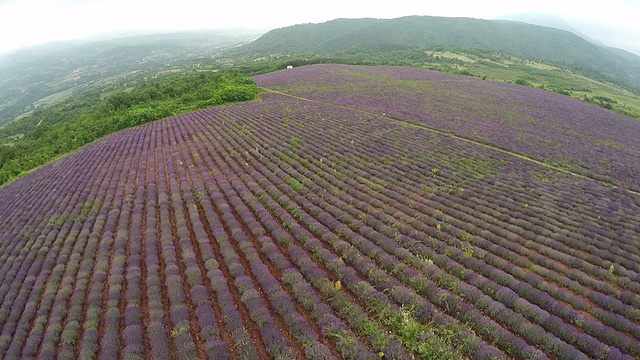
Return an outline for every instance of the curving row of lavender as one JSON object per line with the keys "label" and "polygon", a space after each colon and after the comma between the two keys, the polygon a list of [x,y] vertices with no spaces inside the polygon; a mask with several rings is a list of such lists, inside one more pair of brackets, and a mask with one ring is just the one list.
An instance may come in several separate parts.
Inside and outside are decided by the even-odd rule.
{"label": "curving row of lavender", "polygon": [[395,359],[424,358],[631,359],[640,357],[640,206],[640,198],[633,193],[556,171],[509,154],[362,111],[273,93],[264,95],[263,101],[220,107],[170,118],[108,137],[0,189],[0,358],[226,358]]}
{"label": "curving row of lavender", "polygon": [[369,67],[327,64],[302,67],[258,76],[254,79],[258,85],[298,96],[367,111],[453,133],[461,136],[522,154],[591,178],[640,191],[640,127],[640,122],[587,103],[553,93],[532,88],[488,81],[415,68],[384,66]]}

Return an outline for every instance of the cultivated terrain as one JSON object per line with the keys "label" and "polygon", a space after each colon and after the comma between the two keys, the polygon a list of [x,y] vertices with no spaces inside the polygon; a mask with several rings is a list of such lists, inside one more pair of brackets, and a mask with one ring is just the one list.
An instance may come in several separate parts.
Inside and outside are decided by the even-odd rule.
{"label": "cultivated terrain", "polygon": [[632,359],[640,356],[640,206],[637,157],[640,152],[640,122],[597,106],[538,89],[413,68],[313,65],[253,77],[263,91],[261,100],[195,111],[137,127],[99,140],[0,189],[0,357],[5,358],[304,358],[423,358]]}

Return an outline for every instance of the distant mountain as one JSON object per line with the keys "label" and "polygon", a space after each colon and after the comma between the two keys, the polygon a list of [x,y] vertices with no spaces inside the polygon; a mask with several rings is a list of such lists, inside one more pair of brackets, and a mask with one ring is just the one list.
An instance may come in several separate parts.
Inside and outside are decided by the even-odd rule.
{"label": "distant mountain", "polygon": [[640,57],[594,44],[575,34],[564,30],[512,21],[418,16],[411,16],[394,19],[339,19],[317,24],[305,24],[291,26],[270,31],[257,40],[242,47],[241,51],[245,53],[305,53],[325,55],[348,49],[366,46],[382,46],[416,48],[426,48],[443,47],[486,50],[506,53],[539,61],[572,68],[590,76],[613,82],[640,93]]}
{"label": "distant mountain", "polygon": [[529,24],[549,27],[570,32],[580,36],[592,42],[593,41],[580,33],[568,22],[558,16],[548,13],[530,13],[516,13],[503,16],[496,19],[497,20],[502,20],[522,22]]}
{"label": "distant mountain", "polygon": [[568,31],[578,35],[591,42],[597,45],[621,48],[640,56],[640,37],[633,31],[627,28],[610,24],[596,22],[569,15],[558,16],[551,13],[530,13],[517,13],[509,14],[498,17],[498,19],[524,22],[529,24],[545,26]]}
{"label": "distant mountain", "polygon": [[619,27],[609,24],[599,24],[591,21],[579,19],[570,19],[569,21],[574,28],[590,40],[596,43],[601,43],[611,47],[620,48],[633,53],[638,56],[640,56],[640,33],[629,27]]}
{"label": "distant mountain", "polygon": [[262,34],[238,29],[222,29],[214,31],[201,31],[143,35],[97,41],[74,41],[50,43],[24,48],[0,56],[0,126],[42,107],[46,107],[75,94],[98,87],[125,81],[134,75],[148,72],[190,62],[194,63],[203,58],[210,58],[224,48],[244,43]]}

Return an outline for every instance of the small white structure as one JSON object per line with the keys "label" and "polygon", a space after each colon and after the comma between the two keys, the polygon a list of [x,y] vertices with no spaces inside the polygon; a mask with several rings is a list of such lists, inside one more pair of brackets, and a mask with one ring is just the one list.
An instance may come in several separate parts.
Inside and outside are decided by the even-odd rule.
{"label": "small white structure", "polygon": [[294,67],[292,65],[288,65],[287,68],[287,69],[291,69]]}

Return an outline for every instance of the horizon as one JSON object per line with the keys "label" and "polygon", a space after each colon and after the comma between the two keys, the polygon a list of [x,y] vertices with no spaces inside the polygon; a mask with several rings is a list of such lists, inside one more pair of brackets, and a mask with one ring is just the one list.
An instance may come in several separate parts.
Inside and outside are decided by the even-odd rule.
{"label": "horizon", "polygon": [[[599,42],[640,55],[640,24],[636,24],[640,14],[640,3],[628,0],[610,0],[604,8],[601,2],[587,3],[573,1],[555,2],[548,0],[512,2],[505,0],[497,0],[479,3],[469,0],[458,1],[454,4],[422,4],[401,0],[391,4],[379,2],[358,2],[347,5],[332,1],[307,6],[300,12],[301,7],[291,1],[264,3],[251,0],[243,8],[252,11],[240,12],[231,5],[213,6],[200,0],[183,0],[178,7],[165,3],[159,4],[144,0],[133,1],[118,0],[114,1],[100,0],[0,0],[0,31],[15,36],[0,39],[0,54],[5,54],[34,45],[73,40],[89,41],[112,34],[153,34],[240,28],[250,30],[266,30],[307,23],[320,23],[340,18],[370,18],[389,19],[415,15],[421,16],[464,17],[491,20],[501,19],[523,13],[552,15],[559,18],[591,41]],[[549,13],[548,8],[555,9]]]}

